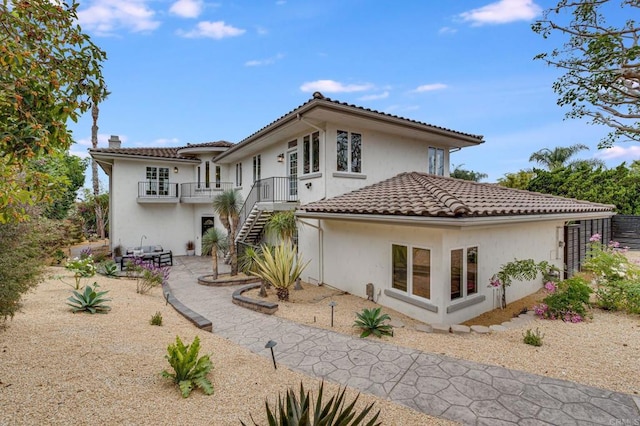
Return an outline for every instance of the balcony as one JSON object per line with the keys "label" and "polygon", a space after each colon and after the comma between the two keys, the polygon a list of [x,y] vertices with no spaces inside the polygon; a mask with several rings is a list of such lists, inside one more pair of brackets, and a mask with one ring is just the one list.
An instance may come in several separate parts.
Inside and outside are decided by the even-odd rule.
{"label": "balcony", "polygon": [[202,183],[185,183],[181,184],[180,193],[180,201],[183,203],[211,203],[216,196],[227,190],[232,189],[236,186],[231,182],[211,182],[208,187]]}
{"label": "balcony", "polygon": [[138,182],[138,192],[137,203],[165,203],[170,204],[179,202],[178,193],[178,183],[171,183],[167,181],[144,181],[142,182]]}

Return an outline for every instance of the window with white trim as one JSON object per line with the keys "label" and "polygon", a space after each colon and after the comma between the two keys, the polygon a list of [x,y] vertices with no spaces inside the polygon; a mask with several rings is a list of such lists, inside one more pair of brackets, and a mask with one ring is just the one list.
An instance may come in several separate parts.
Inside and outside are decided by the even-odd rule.
{"label": "window with white trim", "polygon": [[201,166],[197,166],[197,189],[200,189],[201,187]]}
{"label": "window with white trim", "polygon": [[337,171],[344,172],[361,173],[362,169],[361,148],[362,150],[362,135],[359,133],[355,133],[342,130],[337,130]]}
{"label": "window with white trim", "polygon": [[146,195],[169,195],[169,168],[159,167],[146,167],[146,178],[147,180]]}
{"label": "window with white trim", "polygon": [[209,161],[206,161],[205,164],[205,188],[210,188],[210,165]]}
{"label": "window with white trim", "polygon": [[217,188],[221,188],[221,167],[219,166],[215,166],[215,187]]}
{"label": "window with white trim", "polygon": [[478,293],[478,246],[451,250],[450,279],[450,296],[452,301],[465,298]]}
{"label": "window with white trim", "polygon": [[261,155],[257,155],[253,157],[253,181],[254,183],[259,180],[261,179]]}
{"label": "window with white trim", "polygon": [[303,174],[319,172],[319,167],[320,147],[319,149],[320,139],[319,132],[315,132],[310,135],[303,136]]}
{"label": "window with white trim", "polygon": [[430,147],[428,149],[428,173],[437,175],[444,176],[445,165],[444,162],[444,149],[440,148]]}
{"label": "window with white trim", "polygon": [[242,163],[237,163],[235,166],[235,183],[236,187],[241,187],[242,185]]}
{"label": "window with white trim", "polygon": [[408,245],[392,244],[392,288],[406,293],[411,296],[416,296],[430,300],[430,249]]}

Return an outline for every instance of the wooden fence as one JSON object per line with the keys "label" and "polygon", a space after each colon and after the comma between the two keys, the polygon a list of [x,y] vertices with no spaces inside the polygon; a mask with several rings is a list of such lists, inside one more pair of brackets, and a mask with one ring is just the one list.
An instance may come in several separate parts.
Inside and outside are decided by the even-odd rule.
{"label": "wooden fence", "polygon": [[628,247],[633,250],[640,250],[640,216],[624,215],[615,215],[612,219],[611,224],[612,240],[619,242],[621,247]]}

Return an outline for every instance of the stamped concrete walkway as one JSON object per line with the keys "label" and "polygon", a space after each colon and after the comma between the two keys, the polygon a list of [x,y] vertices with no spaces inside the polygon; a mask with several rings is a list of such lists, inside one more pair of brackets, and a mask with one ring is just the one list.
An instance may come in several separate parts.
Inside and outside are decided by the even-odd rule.
{"label": "stamped concrete walkway", "polygon": [[175,298],[213,323],[213,332],[266,357],[270,356],[265,344],[270,340],[276,341],[275,353],[277,362],[308,375],[333,381],[388,399],[425,413],[471,425],[640,425],[640,398],[565,381],[396,346],[371,339],[362,339],[304,325],[244,309],[233,304],[230,299],[235,287],[214,288],[198,285],[195,278],[211,272],[209,260],[195,257],[177,257],[170,278],[170,288]]}

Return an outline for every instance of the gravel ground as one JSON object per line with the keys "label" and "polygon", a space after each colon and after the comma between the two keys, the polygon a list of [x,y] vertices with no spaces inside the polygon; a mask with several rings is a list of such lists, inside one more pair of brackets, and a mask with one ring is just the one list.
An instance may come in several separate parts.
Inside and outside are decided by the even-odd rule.
{"label": "gravel ground", "polygon": [[[457,335],[429,334],[417,331],[413,328],[420,322],[387,308],[381,311],[390,315],[393,320],[400,320],[406,327],[394,329],[394,337],[383,336],[382,340],[398,345],[474,361],[581,383],[611,390],[640,395],[640,316],[605,312],[594,308],[592,320],[576,324],[539,319],[515,329],[484,335],[472,333],[468,335]],[[304,285],[304,291],[291,291],[291,302],[279,302],[279,308],[275,315],[313,326],[330,329],[331,313],[328,303],[334,300],[337,304],[334,309],[334,331],[357,336],[360,330],[353,327],[356,312],[379,305],[325,286]],[[544,334],[543,347],[534,347],[523,343],[523,333],[528,329],[537,329]],[[267,298],[272,301],[277,301],[273,288]],[[256,290],[244,294],[250,297],[258,298]]]}
{"label": "gravel ground", "polygon": [[[272,403],[279,393],[303,381],[306,388],[316,391],[319,381],[281,366],[274,371],[270,359],[256,355],[220,337],[197,329],[165,303],[160,290],[155,288],[148,296],[135,294],[135,281],[97,278],[101,289],[110,291],[112,311],[106,315],[72,314],[64,302],[70,293],[70,288],[54,278],[47,280],[25,298],[23,311],[10,320],[4,330],[0,329],[0,425],[58,425],[81,424],[166,425],[229,425],[250,422],[250,412],[260,424],[265,424],[264,402],[267,397]],[[216,393],[209,397],[197,390],[184,400],[174,385],[158,374],[169,366],[164,357],[167,345],[174,342],[177,334],[188,343],[197,335],[201,338],[201,354],[210,353],[214,368],[210,376]],[[381,412],[381,421],[387,425],[454,424],[448,421],[434,418],[370,395],[360,395],[359,405],[373,402]],[[163,315],[163,327],[151,326],[148,321],[157,310]],[[335,391],[338,387],[327,382],[325,391]],[[64,274],[64,269],[56,269],[51,273]],[[356,396],[356,391],[348,390],[349,397]]]}

